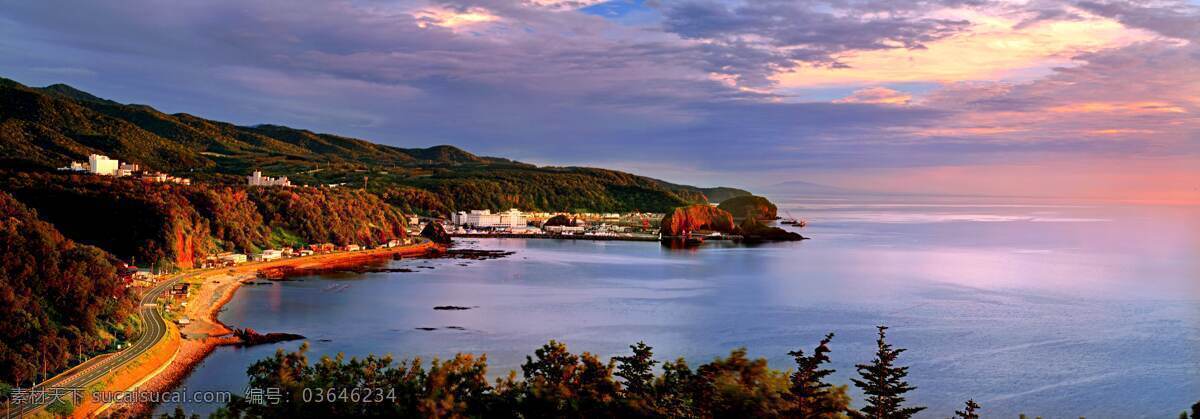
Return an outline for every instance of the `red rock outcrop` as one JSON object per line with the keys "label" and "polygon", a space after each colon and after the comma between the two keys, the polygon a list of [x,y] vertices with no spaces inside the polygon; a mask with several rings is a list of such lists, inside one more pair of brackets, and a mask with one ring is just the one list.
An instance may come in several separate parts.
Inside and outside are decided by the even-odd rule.
{"label": "red rock outcrop", "polygon": [[664,236],[679,236],[689,232],[706,231],[713,231],[732,234],[737,231],[731,213],[709,205],[696,204],[678,208],[664,216],[661,225],[661,231]]}

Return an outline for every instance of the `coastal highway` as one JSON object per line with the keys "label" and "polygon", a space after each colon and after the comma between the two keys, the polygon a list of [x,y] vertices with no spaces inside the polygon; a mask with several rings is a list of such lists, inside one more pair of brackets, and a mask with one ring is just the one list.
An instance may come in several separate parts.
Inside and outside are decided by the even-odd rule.
{"label": "coastal highway", "polygon": [[[111,372],[121,368],[145,353],[166,336],[169,327],[154,303],[157,298],[182,279],[196,274],[190,273],[159,282],[147,290],[140,299],[140,313],[144,326],[143,333],[128,347],[118,352],[97,356],[76,367],[35,386],[32,390],[47,390],[53,388],[74,388],[85,389]],[[4,417],[23,417],[29,415],[50,404],[53,400],[45,400],[45,403],[36,404],[32,403],[11,406],[10,411],[4,413]]]}

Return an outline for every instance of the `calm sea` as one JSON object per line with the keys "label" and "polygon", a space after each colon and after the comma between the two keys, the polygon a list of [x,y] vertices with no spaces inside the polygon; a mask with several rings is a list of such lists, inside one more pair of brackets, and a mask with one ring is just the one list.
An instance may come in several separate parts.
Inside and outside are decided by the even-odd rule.
{"label": "calm sea", "polygon": [[[811,222],[803,231],[812,241],[744,247],[711,242],[696,250],[669,250],[655,243],[485,239],[458,242],[465,247],[516,251],[514,256],[491,261],[423,260],[391,262],[392,267],[413,267],[417,272],[305,277],[302,281],[243,287],[220,317],[227,325],[307,335],[312,355],[389,353],[398,358],[450,356],[457,352],[487,353],[493,376],[518,368],[524,357],[551,338],[566,342],[573,351],[612,356],[627,353],[629,344],[642,340],[654,347],[658,359],[688,358],[695,366],[742,346],[780,370],[792,367],[787,352],[799,348],[810,350],[824,333],[833,331],[834,382],[848,383],[855,363],[870,360],[875,324],[888,324],[892,343],[908,349],[900,360],[910,366],[911,402],[929,406],[925,417],[947,417],[969,397],[981,403],[985,416],[1104,417],[1173,417],[1200,399],[1200,208],[1128,206],[1038,201],[943,199],[938,200],[825,198],[784,200],[781,206]],[[221,347],[182,384],[188,390],[243,390],[247,366],[281,348],[295,350],[300,342],[241,349]],[[437,305],[469,306],[469,311],[435,311]],[[186,405],[188,412],[208,413],[216,406]]]}

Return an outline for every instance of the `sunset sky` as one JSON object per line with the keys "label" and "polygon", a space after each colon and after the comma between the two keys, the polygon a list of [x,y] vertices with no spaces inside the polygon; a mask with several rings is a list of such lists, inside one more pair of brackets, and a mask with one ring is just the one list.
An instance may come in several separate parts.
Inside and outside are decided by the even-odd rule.
{"label": "sunset sky", "polygon": [[63,82],[106,98],[243,124],[274,123],[408,147],[452,144],[476,153],[552,165],[591,165],[628,170],[677,182],[768,189],[781,182],[804,181],[851,189],[921,193],[1094,197],[1169,203],[1200,202],[1200,20],[1200,1],[989,1],[985,0],[671,1],[268,1],[128,2],[4,2],[0,10],[0,76],[37,86]]}

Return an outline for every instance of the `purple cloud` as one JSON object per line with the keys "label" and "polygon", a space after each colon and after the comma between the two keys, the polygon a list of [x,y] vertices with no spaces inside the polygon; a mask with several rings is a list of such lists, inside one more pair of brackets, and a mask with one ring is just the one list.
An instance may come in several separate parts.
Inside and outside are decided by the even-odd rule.
{"label": "purple cloud", "polygon": [[[927,18],[928,12],[948,5],[970,8],[996,7],[984,2],[828,1],[820,9],[772,1],[735,6],[705,2],[662,5],[660,22],[627,24],[573,10],[571,6],[546,7],[495,0],[417,3],[220,1],[170,4],[132,0],[118,3],[10,3],[0,13],[0,75],[35,85],[66,82],[108,98],[245,124],[275,123],[359,137],[400,146],[454,144],[478,153],[553,163],[602,163],[641,167],[701,167],[735,183],[769,170],[806,169],[848,170],[865,167],[898,167],[995,161],[1035,153],[1194,153],[1196,102],[1182,102],[1185,94],[1195,94],[1196,48],[1163,42],[1077,57],[1084,65],[1056,70],[1050,77],[1026,83],[956,84],[894,103],[807,103],[763,89],[776,71],[798,65],[836,65],[837,53],[920,47],[966,30],[963,21]],[[1038,111],[1092,101],[1096,110],[1119,110],[1140,96],[1141,102],[1168,103],[1186,111],[1103,116],[1121,126],[1098,126],[1096,114],[1066,113],[1055,120],[1006,120],[1006,115],[1036,116]],[[451,26],[417,11],[433,8],[461,14],[480,8],[495,20]],[[1153,14],[1143,5],[1119,15]],[[736,76],[738,84],[714,77],[713,73]],[[1096,130],[1106,141],[1081,135]]]}

